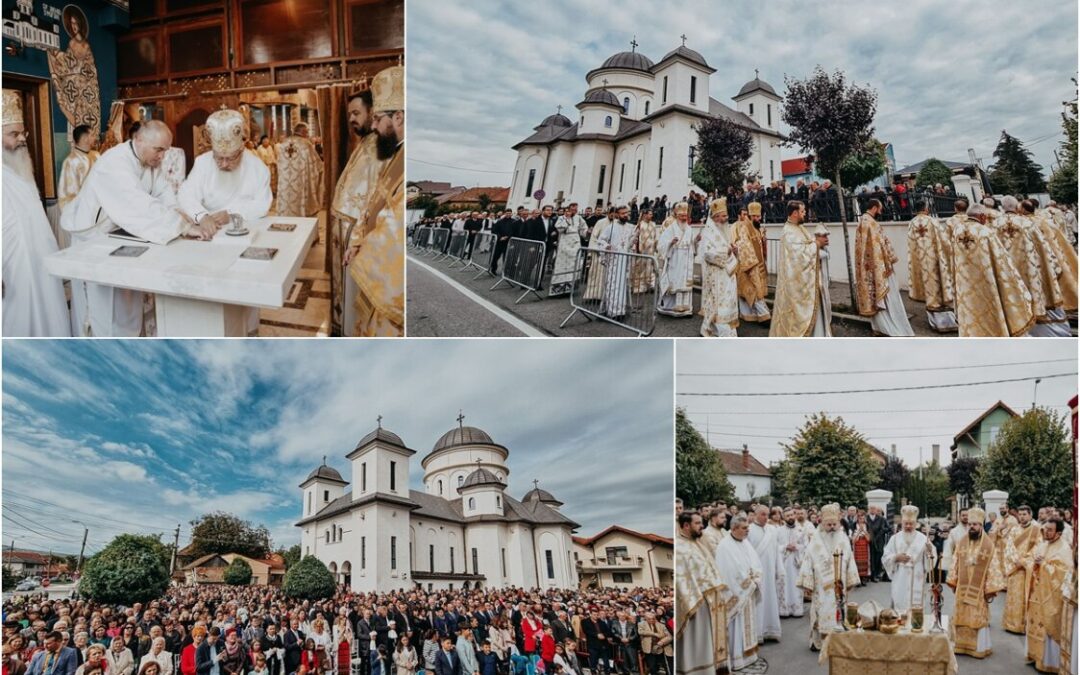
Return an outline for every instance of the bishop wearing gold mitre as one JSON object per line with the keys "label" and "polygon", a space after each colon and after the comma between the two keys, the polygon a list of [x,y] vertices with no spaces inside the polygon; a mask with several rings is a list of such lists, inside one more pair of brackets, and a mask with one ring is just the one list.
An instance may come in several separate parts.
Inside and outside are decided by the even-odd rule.
{"label": "bishop wearing gold mitre", "polygon": [[1004,337],[1025,335],[1035,323],[1030,294],[995,232],[988,226],[989,210],[981,205],[975,205],[968,210],[962,219],[955,222],[952,230],[955,280],[955,308],[960,337]]}
{"label": "bishop wearing gold mitre", "polygon": [[399,337],[403,335],[404,319],[404,125],[404,67],[394,66],[379,72],[372,81],[373,110],[373,126],[377,134],[376,155],[379,160],[385,162],[371,191],[358,225],[354,228],[346,263],[351,277],[358,287],[355,303],[356,313],[354,336]]}
{"label": "bishop wearing gold mitre", "polygon": [[[741,210],[735,226],[735,241],[738,247],[739,266],[736,273],[738,288],[740,317],[745,322],[764,322],[770,319],[770,312],[765,302],[767,291],[767,278],[765,236],[754,223],[755,217],[760,218],[761,204],[757,202],[750,202],[745,212]],[[748,214],[749,218],[744,218],[744,213]]]}
{"label": "bishop wearing gold mitre", "polygon": [[331,267],[331,282],[334,289],[334,305],[332,309],[332,334],[341,335],[351,331],[355,324],[354,307],[356,286],[345,282],[345,270],[336,263],[344,257],[346,244],[357,226],[370,194],[386,161],[377,157],[377,146],[378,134],[373,131],[372,106],[373,101],[371,89],[357,89],[349,95],[347,103],[348,126],[359,139],[337,183],[331,204],[332,231],[330,235],[331,259],[337,262]]}
{"label": "bishop wearing gold mitre", "polygon": [[985,512],[982,508],[970,508],[968,514],[967,535],[957,544],[946,583],[956,594],[953,622],[955,633],[954,652],[978,658],[984,658],[992,653],[989,601],[1007,587],[996,553],[993,535],[984,532]]}
{"label": "bishop wearing gold mitre", "polygon": [[703,520],[699,512],[685,511],[679,514],[676,541],[676,626],[677,674],[682,675],[714,675],[718,670],[727,668],[728,650],[726,601],[732,597],[717,565],[714,552],[703,540]]}
{"label": "bishop wearing gold mitre", "polygon": [[1071,548],[1063,536],[1064,522],[1057,518],[1052,518],[1042,525],[1042,541],[1025,556],[1023,563],[1029,574],[1030,584],[1026,637],[1027,652],[1025,661],[1034,663],[1036,669],[1041,672],[1058,673],[1062,663],[1061,645],[1063,641],[1062,616],[1066,600],[1061,588],[1073,566]]}
{"label": "bishop wearing gold mitre", "polygon": [[1010,633],[1022,634],[1025,632],[1025,627],[1028,581],[1027,571],[1023,564],[1023,559],[1040,541],[1041,531],[1037,524],[1033,524],[1031,509],[1025,505],[1018,508],[1018,524],[1010,529],[1004,550],[1005,571],[1007,578],[1006,604],[1003,616],[1003,628]]}

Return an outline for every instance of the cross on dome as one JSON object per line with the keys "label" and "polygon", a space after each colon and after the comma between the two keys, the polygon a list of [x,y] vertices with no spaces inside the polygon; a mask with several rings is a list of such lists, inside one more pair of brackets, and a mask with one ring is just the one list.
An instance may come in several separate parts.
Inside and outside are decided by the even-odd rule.
{"label": "cross on dome", "polygon": [[680,37],[682,41],[682,46],[685,46],[686,42],[688,38],[687,37],[684,32]]}
{"label": "cross on dome", "polygon": [[323,465],[325,466],[327,463],[327,456],[325,455],[323,455]]}
{"label": "cross on dome", "polygon": [[561,114],[562,107],[560,103],[558,106],[557,104],[557,113],[560,114]]}
{"label": "cross on dome", "polygon": [[755,79],[760,79],[759,76],[759,71],[756,67],[755,69]]}
{"label": "cross on dome", "polygon": [[459,423],[459,428],[463,428],[463,421],[465,418],[461,409],[459,409],[459,416],[456,418]]}
{"label": "cross on dome", "polygon": [[632,40],[631,42],[632,52],[636,52],[636,47],[640,45],[638,43],[636,40],[636,35],[634,35]]}
{"label": "cross on dome", "polygon": [[538,488],[538,483],[539,483],[538,479],[535,479],[532,481],[534,485],[534,489]]}
{"label": "cross on dome", "polygon": [[383,418],[383,417],[381,414],[377,416],[377,418],[378,428],[381,429],[381,422]]}

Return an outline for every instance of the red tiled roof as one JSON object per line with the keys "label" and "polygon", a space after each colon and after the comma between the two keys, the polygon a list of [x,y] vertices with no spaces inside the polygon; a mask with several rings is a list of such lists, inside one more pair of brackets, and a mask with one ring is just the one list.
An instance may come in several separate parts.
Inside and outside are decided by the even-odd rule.
{"label": "red tiled roof", "polygon": [[783,176],[807,174],[812,172],[811,162],[808,156],[782,160],[781,167]]}
{"label": "red tiled roof", "polygon": [[662,543],[668,545],[673,545],[673,540],[656,534],[639,532],[619,525],[612,525],[607,528],[596,535],[592,537],[573,537],[573,540],[577,543],[584,546],[589,546],[598,540],[613,532],[620,532],[656,543]]}
{"label": "red tiled roof", "polygon": [[452,193],[445,194],[437,198],[438,203],[442,204],[473,203],[478,203],[481,195],[487,195],[491,203],[496,204],[503,204],[508,200],[510,192],[510,188],[498,187],[475,187]]}
{"label": "red tiled roof", "polygon": [[766,477],[771,477],[771,471],[751,454],[747,455],[747,466],[744,466],[743,450],[732,450],[732,451],[717,449],[724,466],[725,472],[729,475],[754,475]]}

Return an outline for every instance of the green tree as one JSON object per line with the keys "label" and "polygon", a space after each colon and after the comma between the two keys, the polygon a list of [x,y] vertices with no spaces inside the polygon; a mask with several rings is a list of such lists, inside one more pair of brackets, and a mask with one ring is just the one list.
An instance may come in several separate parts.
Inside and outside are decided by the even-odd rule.
{"label": "green tree", "polygon": [[[839,168],[842,184],[852,188],[878,179],[885,174],[887,163],[885,152],[885,145],[874,139],[870,139],[864,146],[851,154],[843,161]],[[831,167],[823,167],[816,163],[816,170],[821,171],[825,168],[833,169]],[[827,175],[836,174],[834,170]]]}
{"label": "green tree", "polygon": [[[845,250],[850,250],[851,246],[845,201],[842,197],[844,184],[840,169],[849,156],[863,150],[872,139],[874,131],[873,122],[876,111],[877,95],[873,89],[848,83],[844,72],[837,70],[831,76],[818,66],[807,80],[785,78],[787,90],[780,117],[789,128],[787,145],[797,147],[814,155],[816,170],[821,176],[835,176],[836,189],[840,195],[840,211]],[[850,256],[846,256],[850,296],[856,298],[854,275]]]}
{"label": "green tree", "polygon": [[250,583],[253,575],[252,569],[249,563],[243,558],[237,556],[226,569],[223,576],[224,582],[229,585],[246,585]]}
{"label": "green tree", "polygon": [[729,119],[721,117],[711,117],[697,125],[698,141],[695,154],[696,158],[691,179],[706,192],[723,192],[729,187],[741,186],[746,178],[753,147],[753,142],[750,133]]}
{"label": "green tree", "polygon": [[285,562],[286,570],[290,568],[298,562],[301,558],[301,548],[299,544],[295,544],[287,549],[280,549],[276,552],[283,557]]}
{"label": "green tree", "polygon": [[[1065,110],[1062,114],[1062,124],[1065,134],[1065,139],[1061,145],[1061,155],[1059,159],[1060,164],[1058,170],[1052,174],[1047,187],[1052,199],[1062,204],[1069,204],[1077,202],[1078,186],[1077,174],[1078,168],[1078,138],[1077,134],[1078,124],[1078,107],[1077,98],[1073,98],[1072,102],[1064,102]],[[1073,78],[1074,87],[1077,83],[1077,79]]]}
{"label": "green tree", "polygon": [[192,530],[190,550],[191,555],[196,558],[211,553],[237,553],[258,560],[264,559],[270,550],[269,530],[264,526],[256,526],[231,514],[220,512],[207,513],[191,522]]}
{"label": "green tree", "polygon": [[124,604],[129,606],[135,602],[146,602],[160,596],[168,588],[169,578],[168,566],[163,562],[160,551],[149,537],[126,534],[116,537],[103,549],[86,561],[80,583],[79,592],[96,602]]}
{"label": "green tree", "polygon": [[324,563],[314,556],[308,555],[303,558],[286,572],[282,590],[287,597],[312,600],[321,600],[333,596],[336,590],[336,585],[333,576]]}
{"label": "green tree", "polygon": [[895,507],[899,507],[901,498],[904,494],[905,486],[910,476],[910,471],[901,458],[889,455],[884,465],[880,467],[878,479],[878,487],[893,492],[892,502]]}
{"label": "green tree", "polygon": [[481,193],[477,199],[480,212],[487,211],[490,204],[491,204],[491,200],[490,196],[486,193]]}
{"label": "green tree", "polygon": [[2,584],[5,589],[11,588],[17,584],[19,580],[19,576],[7,565],[5,563],[2,567]]}
{"label": "green tree", "polygon": [[938,184],[948,187],[951,186],[952,171],[942,162],[936,158],[933,157],[927,160],[916,176],[916,184],[918,188],[927,187],[933,187]]}
{"label": "green tree", "polygon": [[439,206],[435,197],[428,195],[422,195],[409,202],[408,208],[413,210],[420,209],[424,209],[424,218],[430,218],[435,216]]}
{"label": "green tree", "polygon": [[872,457],[869,444],[859,432],[845,424],[841,418],[829,418],[823,412],[810,417],[789,444],[783,446],[789,463],[787,492],[792,498],[804,503],[820,505],[833,502],[843,505],[862,503],[865,499],[865,492],[874,487],[879,477],[878,465]]}
{"label": "green tree", "polygon": [[1033,160],[1031,152],[1025,148],[1020,141],[1003,130],[998,144],[993,154],[996,162],[989,170],[988,177],[995,194],[1023,195],[1044,191],[1046,185],[1042,175],[1042,167]]}
{"label": "green tree", "polygon": [[1008,492],[1010,504],[1029,504],[1034,509],[1044,506],[1063,506],[1071,503],[1074,472],[1069,435],[1063,415],[1047,408],[1034,408],[1015,418],[1009,419],[1002,425],[996,438],[990,445],[978,471],[976,482],[978,492],[996,489]]}
{"label": "green tree", "polygon": [[728,479],[717,451],[710,447],[689,421],[682,409],[677,409],[676,430],[676,467],[677,495],[688,508],[695,508],[702,504],[718,500],[730,501],[734,499],[734,488]]}
{"label": "green tree", "polygon": [[788,492],[787,487],[789,483],[789,475],[790,465],[787,459],[783,459],[773,463],[770,467],[772,486],[771,492],[776,504],[786,506],[791,505],[795,501]]}
{"label": "green tree", "polygon": [[977,457],[959,457],[951,462],[947,471],[949,479],[949,488],[951,493],[965,496],[970,500],[974,500],[977,494],[976,479],[980,461]]}
{"label": "green tree", "polygon": [[911,472],[904,486],[904,491],[909,503],[917,506],[920,510],[920,517],[933,517],[948,516],[950,512],[949,498],[950,494],[948,473],[937,463],[933,461]]}

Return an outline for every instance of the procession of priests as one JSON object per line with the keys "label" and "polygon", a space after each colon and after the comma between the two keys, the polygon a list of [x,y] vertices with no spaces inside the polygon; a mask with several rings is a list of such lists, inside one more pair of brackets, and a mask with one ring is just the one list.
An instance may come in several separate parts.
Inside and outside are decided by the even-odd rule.
{"label": "procession of priests", "polygon": [[863,532],[852,505],[846,518],[836,503],[822,506],[812,525],[799,505],[782,509],[753,503],[746,512],[721,505],[678,510],[676,543],[677,671],[682,674],[710,675],[737,672],[760,660],[759,648],[767,641],[798,640],[815,652],[823,649],[830,633],[846,630],[838,624],[837,600],[860,602],[867,598],[848,593],[871,582],[889,581],[887,605],[907,622],[914,607],[924,609],[924,631],[933,623],[931,588],[935,582],[941,585],[943,603],[948,588],[953,600],[942,608],[953,652],[982,660],[993,655],[990,605],[1003,593],[1002,629],[1024,636],[1025,663],[1040,672],[1076,675],[1076,570],[1072,529],[1054,508],[1042,508],[1036,521],[1027,505],[1011,510],[1002,505],[1002,516],[989,522],[982,508],[965,509],[942,545],[921,531],[918,507],[902,505],[898,521],[883,548],[874,548],[874,572],[854,553],[852,542]]}
{"label": "procession of priests", "polygon": [[[319,211],[322,159],[315,153],[286,152],[278,158],[278,173],[287,177],[291,160],[305,177],[318,176],[318,181],[304,179],[298,212],[293,213],[291,191],[275,198],[271,185],[271,171],[266,162],[248,148],[248,121],[239,111],[223,108],[208,116],[204,130],[211,149],[197,156],[184,182],[171,181],[163,165],[175,152],[171,128],[160,120],[140,121],[129,139],[98,154],[87,126],[73,128],[71,154],[63,163],[58,189],[59,230],[54,230],[46,214],[36,182],[19,91],[3,89],[3,335],[14,337],[58,336],[135,337],[147,335],[145,309],[149,300],[139,291],[73,280],[68,292],[62,280],[47,273],[44,259],[62,246],[93,245],[123,229],[125,236],[163,246],[179,238],[209,240],[236,215],[249,222],[271,215],[309,216]],[[404,71],[399,65],[377,73],[369,89],[356,90],[347,99],[348,125],[358,140],[333,193],[327,219],[328,237],[333,254],[330,277],[337,291],[331,321],[334,335],[395,336],[403,335]],[[258,308],[248,308],[244,327],[248,335],[258,335]],[[310,144],[300,128],[292,144],[305,149]]]}

